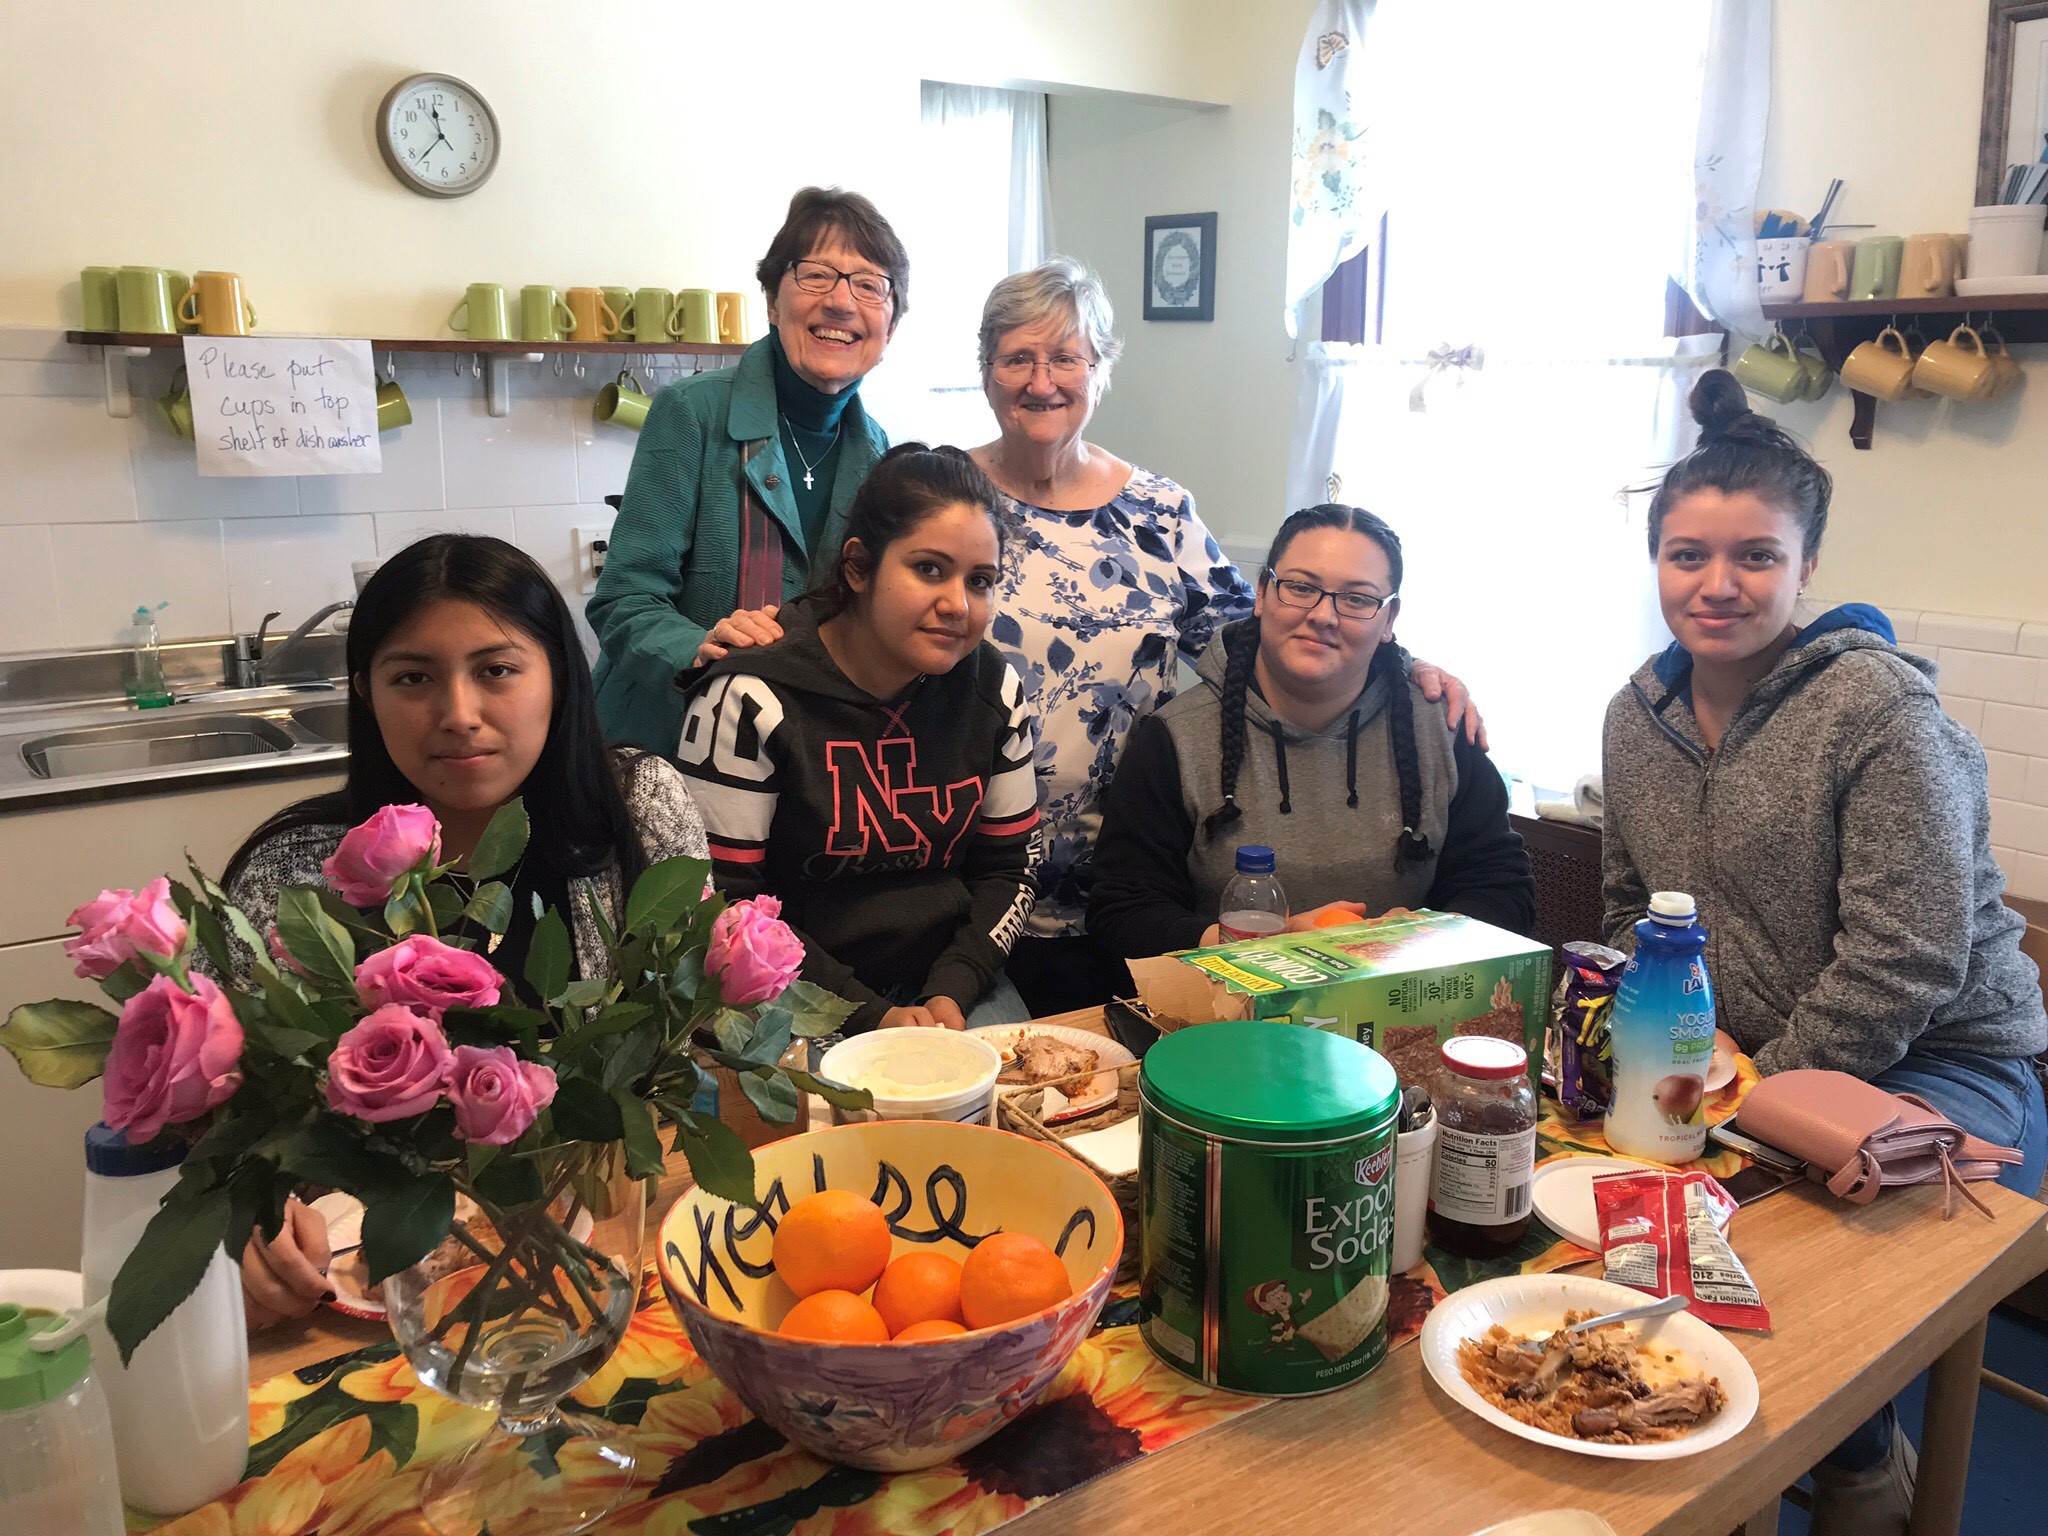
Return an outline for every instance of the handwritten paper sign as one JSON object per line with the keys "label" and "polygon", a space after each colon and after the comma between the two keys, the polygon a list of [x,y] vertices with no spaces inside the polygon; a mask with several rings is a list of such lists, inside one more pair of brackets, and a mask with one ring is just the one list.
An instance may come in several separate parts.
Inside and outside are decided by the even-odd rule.
{"label": "handwritten paper sign", "polygon": [[322,475],[380,472],[381,464],[374,365],[368,341],[310,337],[216,337],[193,335],[184,338],[184,356],[191,400],[199,474],[210,476]]}

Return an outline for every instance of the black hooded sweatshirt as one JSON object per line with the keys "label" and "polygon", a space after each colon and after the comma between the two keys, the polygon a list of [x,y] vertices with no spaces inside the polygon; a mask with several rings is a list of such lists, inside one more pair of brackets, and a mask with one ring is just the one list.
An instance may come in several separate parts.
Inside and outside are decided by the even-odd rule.
{"label": "black hooded sweatshirt", "polygon": [[690,698],[676,755],[704,818],[719,887],[734,898],[773,893],[806,946],[803,977],[860,1005],[848,1028],[870,1030],[896,998],[944,995],[969,1010],[994,983],[1033,905],[1038,815],[1031,711],[1016,671],[986,642],[946,674],[921,677],[894,700],[880,701],[848,679],[821,643],[816,605],[799,600],[779,614],[785,635],[772,646],[742,649],[678,679]]}

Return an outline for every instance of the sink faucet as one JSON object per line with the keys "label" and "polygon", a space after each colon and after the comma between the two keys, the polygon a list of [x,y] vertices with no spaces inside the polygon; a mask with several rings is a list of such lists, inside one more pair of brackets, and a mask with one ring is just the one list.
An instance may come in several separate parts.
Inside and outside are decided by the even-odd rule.
{"label": "sink faucet", "polygon": [[265,640],[271,621],[279,617],[282,611],[267,612],[254,634],[237,635],[228,659],[226,682],[232,688],[264,687],[287,653],[316,627],[337,613],[354,608],[354,600],[344,599],[325,605],[303,621],[283,640],[266,652]]}

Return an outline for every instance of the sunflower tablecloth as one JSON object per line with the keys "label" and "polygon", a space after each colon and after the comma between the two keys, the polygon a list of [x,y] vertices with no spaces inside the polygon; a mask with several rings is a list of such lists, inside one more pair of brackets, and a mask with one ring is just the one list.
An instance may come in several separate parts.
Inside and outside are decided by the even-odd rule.
{"label": "sunflower tablecloth", "polygon": [[[572,1395],[573,1406],[628,1428],[641,1460],[664,1469],[595,1528],[609,1536],[977,1536],[1082,1483],[1266,1405],[1264,1400],[1205,1387],[1156,1360],[1137,1333],[1137,1302],[1127,1288],[1112,1296],[1095,1331],[1036,1405],[989,1441],[953,1462],[919,1472],[880,1474],[833,1466],[797,1449],[749,1414],[697,1359],[650,1271],[633,1324],[611,1361]],[[458,1453],[489,1426],[489,1414],[457,1405],[420,1383],[395,1343],[386,1341],[273,1378],[251,1389],[251,1458],[246,1481],[217,1502],[160,1525],[131,1515],[131,1529],[161,1536],[430,1536],[417,1511],[427,1468]],[[1432,1307],[1450,1291],[1505,1273],[1553,1271],[1597,1256],[1553,1234],[1538,1220],[1514,1253],[1481,1262],[1428,1250],[1425,1261],[1390,1287],[1389,1322],[1396,1347],[1416,1336]],[[548,1536],[559,1529],[549,1491],[616,1476],[607,1466],[578,1463],[572,1441],[552,1467],[536,1467],[517,1523],[493,1522],[493,1536]],[[1597,1125],[1575,1125],[1548,1099],[1538,1130],[1540,1158],[1610,1152]],[[1731,1117],[1758,1076],[1748,1057],[1738,1057],[1738,1077],[1707,1101],[1711,1124]],[[1719,1152],[1695,1164],[1725,1178],[1744,1162],[1737,1154]]]}

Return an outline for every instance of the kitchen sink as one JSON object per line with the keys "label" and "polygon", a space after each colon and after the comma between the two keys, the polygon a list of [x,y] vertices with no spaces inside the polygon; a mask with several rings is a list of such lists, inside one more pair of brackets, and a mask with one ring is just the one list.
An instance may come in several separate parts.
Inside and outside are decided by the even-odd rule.
{"label": "kitchen sink", "polygon": [[302,729],[326,742],[343,745],[347,743],[348,702],[344,699],[303,706],[292,710],[291,717]]}
{"label": "kitchen sink", "polygon": [[146,770],[214,760],[289,752],[298,742],[277,723],[247,714],[223,713],[193,716],[166,716],[54,733],[24,741],[20,751],[30,771],[42,779]]}

